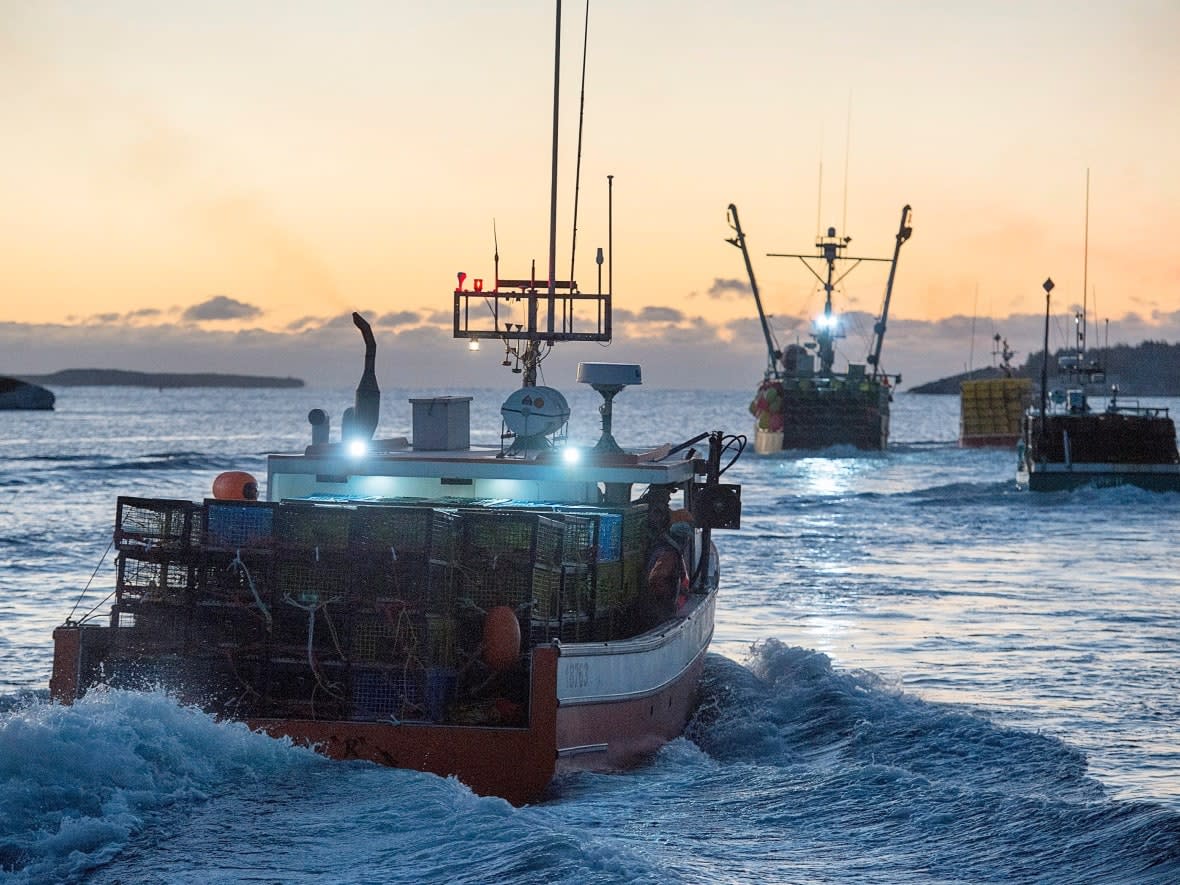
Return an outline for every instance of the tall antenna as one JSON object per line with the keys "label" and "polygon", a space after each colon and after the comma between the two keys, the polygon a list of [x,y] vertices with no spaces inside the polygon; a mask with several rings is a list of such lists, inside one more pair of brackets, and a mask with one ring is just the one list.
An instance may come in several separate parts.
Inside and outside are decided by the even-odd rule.
{"label": "tall antenna", "polygon": [[847,227],[848,180],[849,174],[850,138],[852,98],[850,89],[848,99],[846,125],[846,139],[843,188],[843,207],[840,231],[846,233]]}
{"label": "tall antenna", "polygon": [[822,230],[822,205],[823,183],[823,162],[821,158],[819,163],[818,176],[817,201],[817,214],[816,233],[817,239],[820,235]]}
{"label": "tall antenna", "polygon": [[[558,162],[559,101],[561,17],[561,0],[556,1],[555,30],[553,120],[551,174],[550,236],[548,262],[548,333],[553,336],[556,305],[556,245]],[[532,378],[526,378],[526,384],[536,383]],[[535,316],[534,321],[529,327],[535,327]]]}
{"label": "tall antenna", "polygon": [[494,267],[495,285],[494,290],[498,291],[499,287],[499,276],[498,267],[499,263],[498,242],[498,237],[495,220],[493,217],[494,260]]}
{"label": "tall antenna", "polygon": [[585,10],[584,37],[579,110],[578,138],[574,193],[573,216],[573,228],[571,240],[571,255],[569,281],[575,280],[575,267],[577,224],[578,209],[580,189],[580,170],[582,154],[583,127],[585,94],[585,82],[587,62],[588,28],[589,0],[587,0]]}
{"label": "tall antenna", "polygon": [[977,309],[979,288],[976,282],[973,304],[973,309],[971,329],[971,337],[969,351],[968,373],[973,373],[973,355],[975,342]]}
{"label": "tall antenna", "polygon": [[1084,242],[1083,277],[1083,300],[1082,323],[1082,340],[1085,341],[1086,335],[1086,322],[1088,287],[1088,226],[1090,182],[1090,171],[1087,167],[1086,174],[1085,223]]}

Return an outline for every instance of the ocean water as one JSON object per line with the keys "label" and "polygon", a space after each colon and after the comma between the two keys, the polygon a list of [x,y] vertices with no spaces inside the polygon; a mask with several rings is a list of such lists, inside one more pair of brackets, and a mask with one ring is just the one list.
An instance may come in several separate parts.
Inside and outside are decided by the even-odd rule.
{"label": "ocean water", "polygon": [[[69,709],[47,700],[54,625],[101,602],[113,584],[109,547],[116,495],[205,498],[218,471],[242,468],[265,478],[265,454],[307,444],[306,411],[323,406],[337,421],[352,392],[99,389],[59,389],[57,412],[4,414],[0,422],[0,882],[187,883],[1173,883],[1180,873],[1180,496],[1123,489],[1032,495],[1014,490],[1014,451],[957,449],[957,398],[897,395],[890,452],[741,457],[724,478],[743,483],[743,528],[719,534],[723,588],[701,705],[687,732],[638,769],[619,774],[581,774],[557,780],[545,802],[519,809],[472,793],[452,779],[326,759],[179,705],[165,694],[95,693]],[[748,391],[698,393],[635,387],[615,399],[614,434],[625,447],[646,447],[712,429],[749,433]],[[410,396],[471,393],[474,443],[497,441],[500,391],[385,391],[380,435],[410,435]],[[570,383],[571,438],[592,443],[598,437],[597,395]]]}

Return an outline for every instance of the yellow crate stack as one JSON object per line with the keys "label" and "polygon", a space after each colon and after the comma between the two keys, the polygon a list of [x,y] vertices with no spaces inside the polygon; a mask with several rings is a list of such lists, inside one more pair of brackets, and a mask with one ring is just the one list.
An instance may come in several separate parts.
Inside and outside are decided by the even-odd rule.
{"label": "yellow crate stack", "polygon": [[1021,418],[1031,400],[1031,380],[1024,378],[1000,378],[965,381],[961,384],[960,445],[1001,445],[1013,443],[1019,438]]}

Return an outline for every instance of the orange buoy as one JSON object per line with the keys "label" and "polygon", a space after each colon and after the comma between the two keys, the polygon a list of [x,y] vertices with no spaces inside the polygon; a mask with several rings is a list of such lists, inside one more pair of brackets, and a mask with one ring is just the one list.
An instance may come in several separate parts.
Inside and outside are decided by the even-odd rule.
{"label": "orange buoy", "polygon": [[227,471],[218,475],[214,481],[212,489],[214,498],[221,500],[258,500],[258,482],[251,474],[241,471]]}
{"label": "orange buoy", "polygon": [[520,656],[521,640],[520,624],[513,609],[508,606],[497,606],[488,611],[484,618],[483,633],[483,660],[492,670],[499,671],[509,668],[516,663]]}

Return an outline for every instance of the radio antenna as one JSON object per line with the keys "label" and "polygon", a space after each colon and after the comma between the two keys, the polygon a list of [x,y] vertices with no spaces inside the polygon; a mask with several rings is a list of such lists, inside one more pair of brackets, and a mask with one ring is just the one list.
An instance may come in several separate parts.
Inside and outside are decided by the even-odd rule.
{"label": "radio antenna", "polygon": [[585,85],[587,62],[588,30],[589,0],[587,0],[585,8],[584,37],[581,79],[581,91],[580,95],[577,151],[575,175],[573,211],[573,227],[571,239],[571,259],[569,279],[572,283],[575,279],[575,269],[577,222],[580,188],[580,170],[582,155],[584,108],[585,100]]}
{"label": "radio antenna", "polygon": [[843,204],[841,224],[841,231],[846,233],[847,225],[848,186],[849,170],[850,142],[852,97],[850,89],[848,99],[846,125],[846,142],[844,172],[843,193]]}
{"label": "radio antenna", "polygon": [[1085,343],[1088,288],[1088,234],[1090,190],[1090,171],[1087,167],[1086,174],[1084,250],[1083,265],[1083,300],[1082,323],[1082,341]]}

